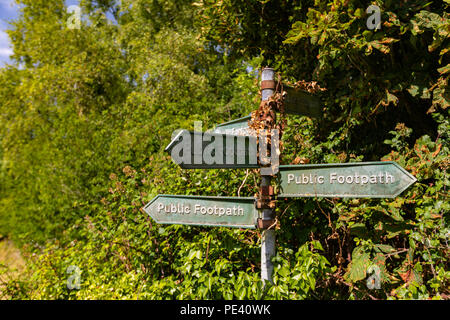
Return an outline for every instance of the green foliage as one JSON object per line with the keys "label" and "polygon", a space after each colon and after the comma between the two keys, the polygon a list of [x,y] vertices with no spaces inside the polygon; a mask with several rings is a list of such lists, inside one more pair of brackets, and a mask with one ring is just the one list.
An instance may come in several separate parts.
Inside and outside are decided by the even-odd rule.
{"label": "green foliage", "polygon": [[[21,0],[21,14],[9,31],[14,48],[15,63],[0,70],[0,232],[14,239],[27,255],[28,268],[20,278],[6,284],[7,295],[13,298],[56,299],[449,299],[450,272],[448,267],[449,203],[448,199],[449,131],[449,26],[448,1],[375,1],[381,9],[382,30],[366,29],[368,1],[229,1],[82,1],[83,16],[81,30],[66,28],[67,14],[62,0]],[[140,210],[156,194],[251,196],[258,192],[258,172],[253,170],[180,170],[163,151],[176,128],[192,129],[194,120],[203,121],[204,129],[248,114],[258,106],[258,80],[253,70],[268,65],[275,67],[285,81],[314,80],[327,90],[318,94],[323,102],[323,119],[289,116],[283,137],[282,162],[288,164],[392,160],[413,174],[419,182],[394,199],[277,199],[277,255],[274,259],[274,284],[263,289],[260,279],[260,231],[157,224]],[[80,289],[68,289],[69,265],[80,268]],[[378,274],[381,289],[370,289],[367,282]],[[112,23],[104,14],[112,11],[116,21]]]}
{"label": "green foliage", "polygon": [[[148,174],[143,170],[138,172],[127,166],[122,175],[112,175],[110,193],[102,201],[99,214],[95,218],[86,216],[71,228],[81,230],[85,241],[74,240],[63,245],[58,242],[48,245],[36,257],[29,257],[30,276],[22,285],[27,287],[26,294],[15,293],[16,298],[47,299],[214,299],[308,298],[316,285],[316,278],[332,271],[325,258],[317,253],[324,250],[318,241],[303,244],[295,253],[289,248],[275,258],[275,285],[263,290],[260,280],[260,273],[255,262],[259,256],[259,234],[255,231],[232,230],[224,228],[204,228],[173,225],[163,226],[157,225],[140,209],[150,196],[133,192],[136,184],[142,184]],[[67,282],[72,274],[66,271],[71,264],[81,269],[79,290],[68,290]]]}

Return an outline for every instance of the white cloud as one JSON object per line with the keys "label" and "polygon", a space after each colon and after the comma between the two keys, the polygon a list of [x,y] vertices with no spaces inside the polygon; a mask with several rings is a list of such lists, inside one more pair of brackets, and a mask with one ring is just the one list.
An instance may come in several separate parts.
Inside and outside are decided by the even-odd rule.
{"label": "white cloud", "polygon": [[1,29],[3,30],[8,23],[8,21],[15,20],[13,19],[17,18],[19,6],[16,4],[14,0],[0,0],[0,19]]}
{"label": "white cloud", "polygon": [[1,66],[5,63],[9,62],[9,57],[13,52],[12,50],[10,41],[7,33],[1,30],[0,31],[0,66]]}
{"label": "white cloud", "polygon": [[12,7],[16,5],[15,1],[13,0],[0,0],[0,6],[1,6],[7,9]]}
{"label": "white cloud", "polygon": [[11,15],[12,14],[16,15],[15,14],[17,10],[17,5],[14,0],[0,0],[0,6],[1,16],[3,17],[7,17]]}
{"label": "white cloud", "polygon": [[11,55],[13,54],[13,50],[9,48],[0,48],[0,57],[3,57],[7,58]]}
{"label": "white cloud", "polygon": [[9,26],[7,21],[13,19],[17,16],[17,5],[14,0],[0,0],[0,67],[6,63],[10,62],[9,56],[13,53],[11,46],[10,39],[5,31]]}

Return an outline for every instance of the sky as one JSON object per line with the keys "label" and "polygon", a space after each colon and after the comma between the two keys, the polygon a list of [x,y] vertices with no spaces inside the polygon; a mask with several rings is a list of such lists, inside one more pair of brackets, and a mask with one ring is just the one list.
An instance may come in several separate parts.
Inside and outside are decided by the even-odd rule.
{"label": "sky", "polygon": [[12,49],[10,43],[9,38],[5,30],[9,28],[8,21],[9,21],[17,17],[17,7],[14,0],[0,0],[0,67],[4,66],[4,64],[10,62],[9,57],[12,53]]}
{"label": "sky", "polygon": [[[14,0],[0,0],[0,67],[3,67],[7,63],[11,63],[10,56],[12,53],[12,49],[9,37],[5,31],[7,29],[10,27],[8,21],[14,20],[18,15],[18,7]],[[77,0],[66,0],[65,2],[67,6],[77,4],[80,2]]]}

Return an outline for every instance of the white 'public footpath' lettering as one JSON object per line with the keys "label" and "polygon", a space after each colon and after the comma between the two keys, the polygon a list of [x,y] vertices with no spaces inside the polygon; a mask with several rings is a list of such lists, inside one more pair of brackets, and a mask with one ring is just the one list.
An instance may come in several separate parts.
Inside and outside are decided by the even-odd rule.
{"label": "white 'public footpath' lettering", "polygon": [[[339,175],[336,173],[330,173],[328,182],[331,184],[370,184],[388,184],[396,182],[394,176],[386,172],[379,172],[378,174],[368,175],[359,175],[356,173],[349,175]],[[296,176],[291,173],[287,175],[287,183],[289,184],[293,183],[298,184],[324,184],[326,177],[315,174],[303,174]]]}
{"label": "white 'public footpath' lettering", "polygon": [[[218,207],[217,205],[211,206],[204,206],[196,203],[193,207],[193,213],[197,215],[208,215],[225,216],[223,215],[232,216],[244,216],[244,209],[239,206],[240,205],[226,208],[222,207]],[[157,206],[157,212],[159,213],[163,212],[169,214],[188,214],[192,213],[190,204],[177,203],[165,204],[160,202]]]}

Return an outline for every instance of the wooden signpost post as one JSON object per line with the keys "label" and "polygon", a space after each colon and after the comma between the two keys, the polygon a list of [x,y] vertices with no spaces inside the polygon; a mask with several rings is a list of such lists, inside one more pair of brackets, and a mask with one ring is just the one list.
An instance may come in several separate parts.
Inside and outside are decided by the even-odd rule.
{"label": "wooden signpost post", "polygon": [[[275,231],[273,227],[275,219],[275,198],[296,197],[371,198],[395,198],[415,182],[416,178],[394,162],[362,162],[329,164],[283,165],[279,166],[279,194],[275,196],[271,181],[274,174],[266,174],[261,163],[257,161],[257,153],[261,154],[262,139],[248,124],[252,116],[248,116],[219,125],[210,132],[196,132],[180,130],[167,147],[166,151],[171,153],[173,160],[184,169],[245,168],[261,168],[261,186],[258,199],[243,197],[218,197],[167,195],[158,195],[143,208],[157,223],[244,228],[258,228],[262,230],[261,251],[261,276],[263,283],[272,282],[273,266],[271,260],[275,253]],[[311,117],[320,117],[322,112],[320,100],[306,92],[284,85],[285,96],[284,103],[286,113],[303,115]],[[262,71],[261,94],[262,102],[269,100],[276,90],[275,74],[273,69],[266,68]]]}

